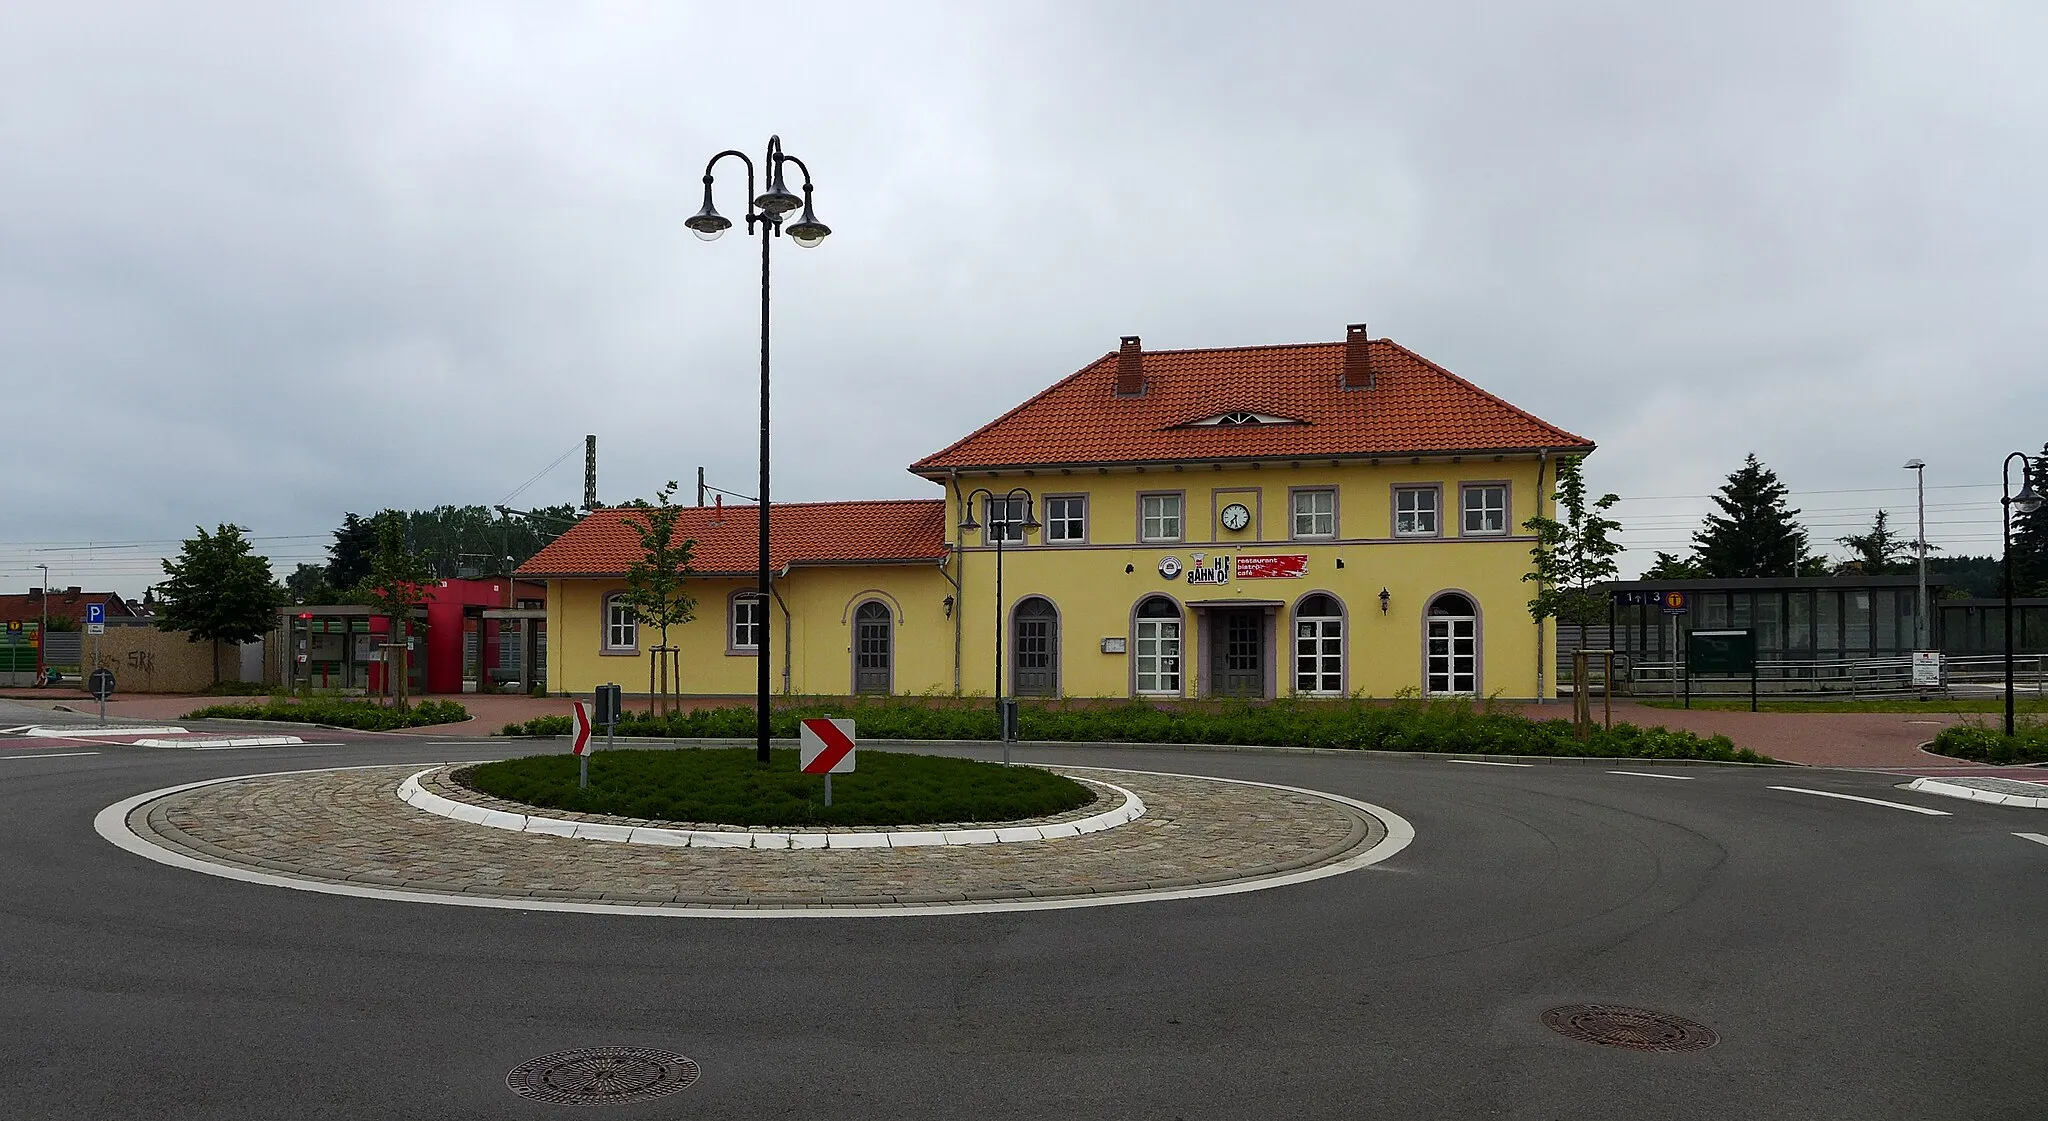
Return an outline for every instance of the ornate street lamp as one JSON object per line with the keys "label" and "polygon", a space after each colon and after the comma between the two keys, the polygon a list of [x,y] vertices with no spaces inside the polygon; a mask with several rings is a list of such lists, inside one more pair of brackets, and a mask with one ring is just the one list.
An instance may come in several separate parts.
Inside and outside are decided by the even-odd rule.
{"label": "ornate street lamp", "polygon": [[[2011,549],[2011,526],[2013,513],[2030,514],[2042,508],[2044,498],[2033,489],[2032,474],[2036,463],[2023,453],[2015,451],[2006,456],[2001,472],[2003,517],[2004,668],[2005,703],[2004,712],[2004,734],[2008,737],[2016,736],[2014,689],[2014,600]],[[2021,465],[2022,485],[2019,495],[2010,494],[2010,469],[2015,459]],[[2044,445],[2043,457],[2048,459],[2048,445]]]}
{"label": "ornate street lamp", "polygon": [[[1011,715],[1015,701],[1005,702],[1003,683],[1003,642],[1005,627],[1002,583],[1004,545],[1012,525],[1021,532],[1039,528],[1040,523],[1033,517],[1031,493],[1020,485],[1000,497],[1000,514],[997,507],[998,497],[987,488],[977,488],[965,497],[963,518],[958,528],[964,533],[980,529],[973,512],[976,501],[985,497],[989,502],[989,529],[996,546],[995,615],[995,698],[1004,763],[1010,764],[1010,745],[1014,730]],[[1021,499],[1023,512],[1021,520],[1012,520],[1009,509]]]}
{"label": "ornate street lamp", "polygon": [[[785,232],[801,247],[816,247],[832,230],[816,219],[811,202],[813,186],[806,163],[783,152],[779,136],[771,136],[762,165],[768,180],[767,190],[756,196],[755,164],[747,155],[734,149],[720,152],[708,161],[703,179],[703,206],[685,225],[704,241],[716,241],[733,223],[718,212],[713,202],[714,167],[723,157],[736,157],[746,166],[747,194],[743,220],[750,235],[758,228],[761,238],[761,275],[758,598],[764,612],[770,599],[770,262],[771,239]],[[770,760],[770,629],[764,624],[757,632],[757,761],[765,765]],[[790,192],[785,181],[785,164],[794,164],[803,174],[802,198]],[[785,227],[785,216],[801,207],[802,216]]]}

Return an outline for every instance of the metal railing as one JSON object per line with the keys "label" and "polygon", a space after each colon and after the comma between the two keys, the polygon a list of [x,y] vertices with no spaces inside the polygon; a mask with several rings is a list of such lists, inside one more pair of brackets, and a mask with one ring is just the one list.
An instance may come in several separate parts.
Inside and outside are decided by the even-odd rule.
{"label": "metal railing", "polygon": [[[2004,664],[2002,654],[1945,658],[1942,687],[1914,686],[1912,659],[1908,656],[1845,660],[1759,661],[1757,665],[1758,691],[1779,696],[1864,696],[1903,695],[1925,692],[1946,695],[1975,695],[2004,686]],[[1673,662],[1631,661],[1625,672],[1617,666],[1617,676],[1636,697],[1683,696],[1687,687],[1678,665]],[[2014,658],[2014,689],[2030,696],[2048,695],[2048,655],[2028,654]],[[1749,677],[1693,676],[1689,685],[1693,696],[1748,695],[1750,687]]]}

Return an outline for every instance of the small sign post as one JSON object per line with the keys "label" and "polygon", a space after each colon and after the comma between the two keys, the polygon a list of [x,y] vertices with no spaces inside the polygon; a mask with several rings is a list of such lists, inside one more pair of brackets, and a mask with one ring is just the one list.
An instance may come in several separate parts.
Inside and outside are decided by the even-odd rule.
{"label": "small sign post", "polygon": [[1912,671],[1912,684],[1916,687],[1940,687],[1942,683],[1942,653],[1938,651],[1916,651],[1913,656]]}
{"label": "small sign post", "polygon": [[103,726],[105,722],[105,708],[107,699],[114,693],[116,684],[115,676],[109,669],[97,668],[88,676],[88,692],[99,701],[99,719]]}
{"label": "small sign post", "polygon": [[1751,712],[1757,711],[1758,678],[1753,630],[1690,631],[1687,664],[1686,708],[1690,701],[1690,678],[1693,673],[1749,674],[1751,687]]}
{"label": "small sign post", "polygon": [[592,728],[589,712],[583,701],[573,701],[574,721],[574,738],[571,752],[579,758],[579,789],[587,788],[587,773],[588,753]]}
{"label": "small sign post", "polygon": [[825,776],[824,805],[831,806],[831,774],[855,772],[855,723],[852,719],[806,718],[800,723],[800,772],[808,774],[821,774]]}

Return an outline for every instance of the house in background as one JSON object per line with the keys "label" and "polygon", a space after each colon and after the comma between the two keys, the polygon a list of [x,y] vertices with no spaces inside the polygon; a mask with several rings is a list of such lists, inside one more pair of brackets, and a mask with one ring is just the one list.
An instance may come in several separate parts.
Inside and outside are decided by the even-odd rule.
{"label": "house in background", "polygon": [[[544,671],[546,653],[545,588],[542,584],[499,578],[439,580],[415,614],[409,690],[416,694],[456,694],[516,683],[523,689]],[[279,654],[272,664],[273,679],[292,689],[384,691],[389,621],[366,605],[297,605],[281,608]]]}
{"label": "house in background", "polygon": [[[697,537],[697,620],[674,629],[685,693],[745,697],[754,691],[758,639],[766,626],[778,691],[802,694],[985,694],[995,689],[1000,640],[1003,693],[1029,696],[1175,698],[1425,694],[1536,697],[1551,691],[1554,636],[1529,616],[1530,516],[1550,512],[1555,458],[1592,452],[1594,444],[1511,405],[1401,346],[1353,324],[1341,342],[1146,352],[1136,337],[909,470],[943,491],[930,501],[791,504],[772,509],[771,604],[756,601],[756,507],[685,511],[683,535]],[[606,681],[644,689],[654,642],[623,601],[625,568],[640,552],[615,510],[591,514],[520,568],[519,576],[546,581],[559,691],[583,693]]]}

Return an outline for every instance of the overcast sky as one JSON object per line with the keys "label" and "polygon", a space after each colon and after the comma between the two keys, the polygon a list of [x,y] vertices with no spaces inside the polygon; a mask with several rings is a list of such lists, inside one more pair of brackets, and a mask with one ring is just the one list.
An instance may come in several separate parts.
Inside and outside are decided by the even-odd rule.
{"label": "overcast sky", "polygon": [[1335,340],[1356,320],[1597,444],[1591,485],[1622,494],[1630,576],[1659,548],[1681,552],[1709,493],[1753,450],[1786,481],[1818,542],[1861,529],[1881,503],[1912,532],[1912,456],[1927,460],[1929,538],[1952,554],[1996,551],[1999,458],[2048,441],[2048,378],[2042,373],[2048,9],[2038,4],[1726,3],[1707,8],[1636,3],[775,5],[769,41],[755,9],[727,4],[56,4],[0,0],[0,587],[79,584],[137,595],[195,524],[240,523],[281,566],[318,559],[342,512],[499,502],[572,448],[513,505],[581,501],[581,437],[599,435],[601,499],[644,497],[670,477],[754,493],[758,253],[742,235],[703,245],[686,231],[706,158],[727,146],[759,153],[772,131],[811,166],[830,239],[816,251],[776,245],[776,498],[936,497],[903,468],[1137,333],[1156,349]]}

